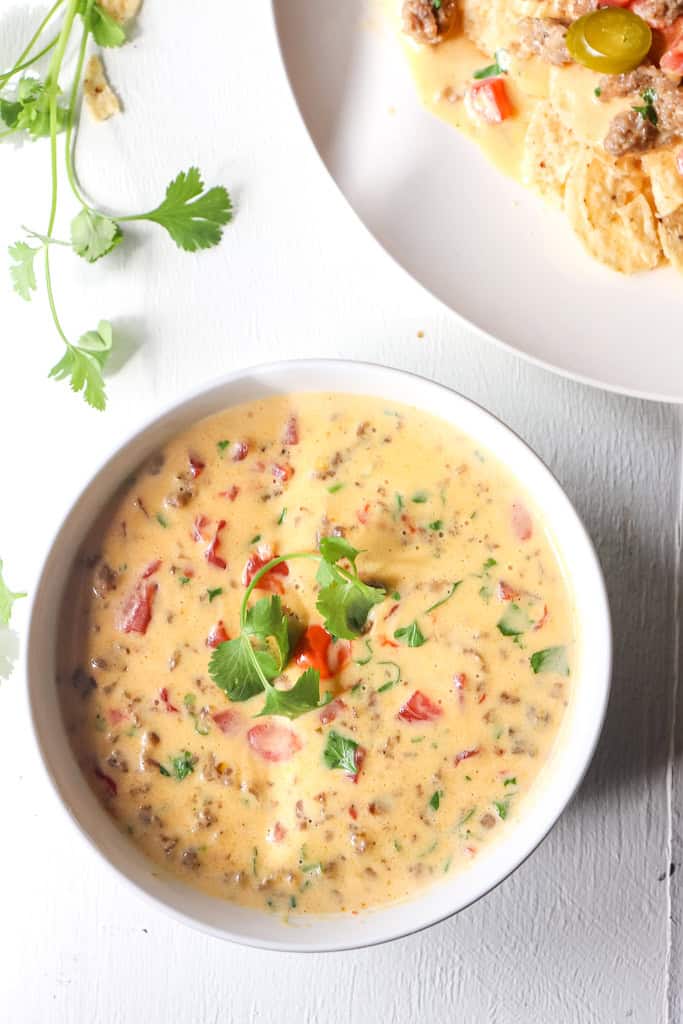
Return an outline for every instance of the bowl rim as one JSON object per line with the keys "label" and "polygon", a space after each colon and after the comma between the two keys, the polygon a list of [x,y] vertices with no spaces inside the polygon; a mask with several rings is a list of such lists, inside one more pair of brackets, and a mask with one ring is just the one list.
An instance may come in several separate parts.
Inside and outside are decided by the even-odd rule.
{"label": "bowl rim", "polygon": [[[552,472],[530,446],[499,417],[451,387],[414,372],[367,361],[332,358],[304,358],[253,364],[205,381],[168,402],[110,447],[64,510],[41,553],[41,567],[30,602],[27,633],[26,674],[26,696],[33,739],[41,764],[63,813],[87,845],[116,876],[154,906],[179,921],[208,935],[247,946],[283,952],[334,952],[368,947],[410,936],[446,920],[477,902],[511,876],[540,846],[574,798],[591,764],[602,730],[611,688],[612,660],[612,628],[605,581],[595,548],[581,518]],[[432,914],[425,919],[377,937],[364,936],[360,928],[357,942],[296,942],[296,931],[292,930],[292,942],[246,936],[227,927],[219,927],[182,910],[135,879],[104,852],[96,838],[71,809],[52,770],[38,720],[36,671],[37,648],[41,643],[39,618],[50,568],[63,534],[91,489],[121,455],[165,422],[168,426],[167,439],[172,438],[171,416],[242,380],[264,378],[296,369],[303,375],[322,371],[332,377],[335,368],[361,370],[390,379],[419,382],[420,388],[435,389],[465,408],[470,407],[499,434],[505,434],[524,449],[544,478],[546,486],[562,500],[582,541],[597,590],[592,595],[598,606],[604,643],[600,656],[602,688],[595,710],[589,739],[564,801],[548,814],[542,831],[519,859],[513,858],[492,883],[474,889],[471,898]],[[425,893],[438,887],[438,882],[399,905],[416,906]],[[336,390],[320,386],[307,388],[302,380],[301,394]],[[426,407],[418,396],[416,409],[443,418]],[[528,490],[541,509],[544,503],[537,490]],[[371,386],[368,391],[358,390],[356,394],[381,397]],[[213,413],[197,414],[192,423]],[[454,419],[450,425],[467,433]],[[225,408],[240,404],[226,399]],[[512,844],[501,841],[498,848]],[[520,478],[513,468],[510,475]]]}

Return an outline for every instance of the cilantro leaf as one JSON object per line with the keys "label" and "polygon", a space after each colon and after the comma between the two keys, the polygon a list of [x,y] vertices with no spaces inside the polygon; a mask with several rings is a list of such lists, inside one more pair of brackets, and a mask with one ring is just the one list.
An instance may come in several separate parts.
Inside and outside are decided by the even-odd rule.
{"label": "cilantro leaf", "polygon": [[22,109],[22,104],[18,102],[13,102],[0,98],[0,116],[5,126],[9,129],[15,127],[20,113]]}
{"label": "cilantro leaf", "polygon": [[640,115],[643,120],[647,120],[654,126],[658,126],[658,114],[654,102],[657,97],[656,91],[652,88],[648,88],[643,91],[641,95],[644,102],[643,106],[633,106],[632,109]]}
{"label": "cilantro leaf", "polygon": [[461,584],[462,580],[454,582],[446,596],[433,604],[426,609],[425,614],[428,614],[444,604],[450,599]]}
{"label": "cilantro leaf", "polygon": [[439,809],[441,800],[443,796],[443,791],[437,789],[432,795],[429,801],[429,806],[435,811]]}
{"label": "cilantro leaf", "polygon": [[25,242],[17,242],[9,248],[9,255],[13,262],[10,268],[10,273],[14,289],[24,300],[31,301],[31,292],[37,289],[35,269],[35,256],[42,250],[30,246]]}
{"label": "cilantro leaf", "polygon": [[71,222],[71,239],[72,247],[78,255],[92,263],[111,252],[122,241],[122,232],[116,222],[105,216],[94,212],[88,208],[84,208]]}
{"label": "cilantro leaf", "polygon": [[150,220],[164,227],[179,247],[189,252],[216,246],[222,237],[222,227],[232,219],[232,206],[229,194],[223,186],[217,186],[202,194],[204,186],[199,170],[192,166],[187,172],[183,171],[168,185],[165,199],[155,210],[131,219]]}
{"label": "cilantro leaf", "polygon": [[0,625],[8,625],[10,621],[14,602],[19,599],[26,597],[26,593],[21,593],[13,592],[9,589],[4,581],[2,573],[3,563],[0,559]]}
{"label": "cilantro leaf", "polygon": [[320,551],[323,558],[327,563],[335,563],[342,558],[348,559],[355,568],[355,561],[360,551],[351,545],[342,537],[327,536],[320,539]]}
{"label": "cilantro leaf", "polygon": [[[121,24],[117,21],[97,3],[93,3],[90,11],[89,28],[97,45],[107,48],[120,47],[126,40],[126,33]],[[82,0],[80,14],[84,17],[86,9],[86,2]]]}
{"label": "cilantro leaf", "polygon": [[534,674],[549,673],[556,673],[560,675],[569,676],[570,670],[565,646],[555,646],[538,651],[531,655],[530,660],[530,664]]}
{"label": "cilantro leaf", "polygon": [[509,67],[509,53],[504,49],[497,49],[494,55],[494,63],[476,71],[472,74],[474,79],[479,80],[508,73]]}
{"label": "cilantro leaf", "polygon": [[397,629],[394,633],[394,638],[406,643],[410,647],[420,647],[427,641],[422,633],[416,620],[408,626]]}
{"label": "cilantro leaf", "polygon": [[160,765],[160,771],[162,775],[172,776],[181,781],[194,772],[194,766],[195,760],[192,754],[186,750],[180,754],[169,759],[170,766],[170,770]]}
{"label": "cilantro leaf", "polygon": [[533,623],[524,609],[520,608],[515,602],[510,602],[503,615],[497,624],[497,628],[502,635],[508,637],[517,637],[532,628]]}
{"label": "cilantro leaf", "polygon": [[[273,637],[277,646],[279,657],[279,662],[272,661],[277,665],[277,670],[271,678],[280,673],[288,660],[289,652],[289,631],[288,620],[282,609],[281,600],[277,594],[259,600],[247,611],[244,628],[244,633],[249,636],[253,636],[259,644],[265,644],[267,637]],[[265,650],[258,653],[266,654]]]}
{"label": "cilantro leaf", "polygon": [[359,635],[365,625],[369,612],[374,605],[383,602],[385,590],[367,585],[358,579],[353,580],[335,579],[320,590],[316,604],[317,609],[323,617],[325,628],[336,638],[352,639]]}
{"label": "cilantro leaf", "polygon": [[217,597],[223,593],[223,588],[221,587],[211,589],[210,587],[207,591],[209,602],[210,603]]}
{"label": "cilantro leaf", "polygon": [[[9,126],[17,130],[26,130],[34,139],[48,136],[50,132],[50,98],[43,82],[36,78],[30,77],[23,77],[19,83],[17,94],[17,102],[21,108],[18,112],[10,111],[15,114],[14,122]],[[56,109],[56,131],[62,131],[66,125],[67,113],[66,109],[58,105]]]}
{"label": "cilantro leaf", "polygon": [[502,801],[494,801],[494,805],[496,809],[501,820],[505,820],[507,816],[509,807],[509,800],[504,800]]}
{"label": "cilantro leaf", "polygon": [[262,710],[257,717],[269,715],[280,715],[293,719],[319,706],[320,702],[319,684],[320,680],[319,672],[309,667],[299,678],[294,686],[289,690],[285,691],[272,688],[267,692],[266,700]]}
{"label": "cilantro leaf", "polygon": [[70,377],[70,386],[74,392],[84,391],[84,396],[87,403],[96,409],[103,410],[106,405],[106,396],[102,374],[102,370],[111,349],[113,341],[111,323],[101,320],[96,331],[90,331],[81,336],[77,345],[69,344],[62,358],[50,371],[49,377],[59,381]]}
{"label": "cilantro leaf", "polygon": [[[209,674],[218,687],[222,689],[233,702],[245,701],[263,690],[263,683],[254,659],[255,653],[252,649],[248,638],[243,632],[238,637],[220,644],[213,651],[209,665]],[[262,658],[259,663],[267,677],[267,668],[272,669],[272,664],[264,666]]]}
{"label": "cilantro leaf", "polygon": [[352,739],[344,736],[332,730],[328,735],[323,755],[325,763],[330,769],[340,769],[351,775],[356,775],[357,771],[356,754],[359,744]]}

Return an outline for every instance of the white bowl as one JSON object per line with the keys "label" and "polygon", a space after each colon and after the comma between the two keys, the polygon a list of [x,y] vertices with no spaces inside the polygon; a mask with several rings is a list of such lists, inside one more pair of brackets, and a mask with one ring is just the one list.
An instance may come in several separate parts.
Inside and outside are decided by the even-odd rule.
{"label": "white bowl", "polygon": [[[406,935],[450,916],[478,899],[518,867],[544,838],[574,794],[591,759],[603,721],[610,684],[611,630],[604,582],[594,549],[573,507],[547,468],[515,434],[487,412],[450,390],[420,377],[380,366],[336,360],[308,360],[272,364],[238,371],[182,401],[141,429],[107,459],[72,506],[53,541],[33,599],[28,642],[28,693],[37,741],[54,788],[77,828],[126,882],[179,919],[216,936],[251,945],[289,951],[325,951],[364,946]],[[155,875],[153,864],[117,829],[83,778],[71,750],[62,723],[55,684],[58,612],[71,566],[86,533],[115,489],[138,465],[177,433],[197,420],[235,404],[292,391],[330,391],[367,394],[416,406],[449,422],[495,453],[532,495],[546,521],[559,556],[568,569],[580,634],[579,661],[573,676],[574,690],[558,742],[536,785],[535,799],[530,798],[520,824],[479,858],[467,871],[435,885],[411,900],[354,916],[293,918],[288,924],[274,916],[212,898],[175,880]]]}

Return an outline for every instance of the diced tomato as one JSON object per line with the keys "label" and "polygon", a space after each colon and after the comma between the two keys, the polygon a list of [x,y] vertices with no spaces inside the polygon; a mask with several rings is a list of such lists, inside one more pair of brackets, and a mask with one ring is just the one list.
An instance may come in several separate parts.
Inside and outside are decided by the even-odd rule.
{"label": "diced tomato", "polygon": [[248,742],[253,751],[265,760],[272,762],[280,762],[290,760],[302,747],[302,741],[290,727],[271,721],[256,725],[249,730],[247,734]]}
{"label": "diced tomato", "polygon": [[189,456],[190,472],[192,477],[196,479],[200,476],[205,467],[205,463],[196,455],[190,454]]}
{"label": "diced tomato", "polygon": [[319,718],[322,725],[327,725],[336,719],[337,715],[347,708],[347,705],[340,698],[336,698],[319,711]]}
{"label": "diced tomato", "polygon": [[348,809],[349,813],[353,820],[357,820],[358,817],[358,813],[356,808],[355,805],[351,804]]}
{"label": "diced tomato", "polygon": [[633,0],[599,0],[598,7],[610,7],[608,6],[624,8],[629,7]]}
{"label": "diced tomato", "polygon": [[499,77],[474,82],[469,88],[467,96],[471,111],[482,120],[490,124],[498,124],[514,114],[514,109],[508,95],[505,81]]}
{"label": "diced tomato", "polygon": [[157,559],[149,564],[145,569],[142,574],[142,579],[146,579],[150,577],[158,571],[162,563],[160,559]]}
{"label": "diced tomato", "polygon": [[544,605],[543,615],[541,617],[534,626],[534,631],[537,631],[544,627],[548,620],[549,616],[547,605]]}
{"label": "diced tomato", "polygon": [[519,541],[525,541],[530,539],[533,533],[533,525],[531,516],[527,508],[522,504],[518,502],[514,502],[511,507],[511,524],[513,532]]}
{"label": "diced tomato", "polygon": [[239,731],[241,723],[241,717],[237,711],[230,709],[226,709],[218,712],[212,716],[213,720],[223,734],[232,735]]}
{"label": "diced tomato", "polygon": [[247,456],[249,451],[249,446],[247,442],[243,440],[233,443],[231,457],[233,462],[243,461]]}
{"label": "diced tomato", "polygon": [[442,708],[420,691],[416,690],[407,702],[401,706],[397,717],[402,720],[407,722],[422,721],[430,721],[435,719],[442,715]]}
{"label": "diced tomato", "polygon": [[164,687],[160,691],[159,695],[162,702],[165,706],[166,711],[171,712],[178,712],[178,708],[171,703],[169,696],[168,689]]}
{"label": "diced tomato", "polygon": [[327,662],[331,675],[335,676],[339,674],[351,658],[351,644],[349,640],[343,639],[339,639],[332,642],[329,647],[327,653]]}
{"label": "diced tomato", "polygon": [[301,668],[312,668],[318,671],[321,679],[331,678],[332,673],[328,664],[328,650],[332,641],[332,637],[321,625],[313,624],[308,627],[303,635],[295,656],[296,662]]}
{"label": "diced tomato", "polygon": [[461,762],[479,754],[480,752],[480,747],[476,745],[476,747],[465,749],[456,754],[454,758],[454,763],[457,767]]}
{"label": "diced tomato", "polygon": [[97,766],[94,770],[95,776],[105,784],[112,796],[117,796],[117,785],[114,779],[100,770]]}
{"label": "diced tomato", "polygon": [[281,842],[285,837],[287,833],[286,829],[282,826],[280,822],[276,822],[272,829],[269,829],[267,835],[267,840],[270,842]]}
{"label": "diced tomato", "polygon": [[240,488],[236,485],[232,485],[228,490],[219,493],[219,497],[224,497],[228,498],[233,503],[240,492]]}
{"label": "diced tomato", "polygon": [[220,644],[228,641],[229,637],[225,628],[223,621],[221,620],[212,627],[205,641],[207,647],[212,648],[217,648]]}
{"label": "diced tomato", "polygon": [[276,464],[278,463],[272,465],[271,470],[272,476],[279,481],[285,483],[294,475],[294,468],[287,464]]}
{"label": "diced tomato", "polygon": [[198,514],[195,518],[192,529],[191,537],[197,542],[204,540],[204,531],[211,521],[203,514]]}
{"label": "diced tomato", "polygon": [[219,534],[226,525],[226,520],[220,520],[217,525],[213,538],[205,551],[205,559],[211,564],[221,569],[227,569],[227,562],[218,554],[218,549],[220,545],[220,541]]}
{"label": "diced tomato", "polygon": [[477,852],[477,848],[473,846],[469,845],[464,847],[464,851],[467,855],[467,856],[471,858],[475,856]]}
{"label": "diced tomato", "polygon": [[[275,566],[270,570],[258,581],[256,588],[283,595],[284,587],[278,577],[285,577],[289,575],[289,568],[284,561]],[[274,557],[273,553],[264,546],[250,555],[243,570],[242,581],[245,586],[249,585],[256,573]]]}
{"label": "diced tomato", "polygon": [[299,443],[299,438],[298,421],[296,416],[292,414],[289,417],[285,425],[282,437],[282,443],[286,445],[295,445]]}
{"label": "diced tomato", "polygon": [[418,529],[413,520],[406,512],[401,515],[401,521],[408,529],[411,534],[414,534],[418,532]]}
{"label": "diced tomato", "polygon": [[485,693],[481,693],[478,698],[477,701],[478,704],[482,704],[486,699],[487,698],[487,694]]}
{"label": "diced tomato", "polygon": [[366,750],[361,746],[357,746],[354,753],[355,767],[355,773],[345,773],[346,777],[352,780],[354,784],[358,783],[359,776],[366,756]]}
{"label": "diced tomato", "polygon": [[116,622],[116,627],[119,632],[145,634],[151,620],[154,598],[158,588],[158,584],[141,580],[130,593],[121,606]]}
{"label": "diced tomato", "polygon": [[107,712],[107,716],[111,725],[117,725],[128,718],[127,713],[115,708],[110,708]]}
{"label": "diced tomato", "polygon": [[520,593],[500,579],[497,585],[497,596],[500,601],[510,601],[518,599]]}
{"label": "diced tomato", "polygon": [[356,512],[357,519],[363,526],[368,522],[370,506],[370,502],[366,502],[364,506]]}
{"label": "diced tomato", "polygon": [[660,67],[663,72],[676,79],[680,78],[683,74],[683,40],[679,40],[662,54],[660,61]]}

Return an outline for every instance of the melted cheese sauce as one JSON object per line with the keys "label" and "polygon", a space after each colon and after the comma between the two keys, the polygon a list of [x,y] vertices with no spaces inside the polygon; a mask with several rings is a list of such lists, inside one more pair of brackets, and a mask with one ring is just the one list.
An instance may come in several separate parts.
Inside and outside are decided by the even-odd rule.
{"label": "melted cheese sauce", "polygon": [[[504,80],[515,114],[499,124],[488,124],[469,109],[466,98],[467,90],[474,80],[473,73],[493,63],[494,55],[485,52],[456,25],[452,34],[437,45],[421,45],[404,35],[392,2],[390,16],[401,39],[420,100],[430,112],[457,129],[477,144],[498,169],[517,180],[523,180],[522,169],[527,130],[537,103],[550,98],[566,125],[574,131],[578,140],[600,148],[614,115],[630,106],[632,100],[624,97],[601,103],[594,92],[601,75],[579,65],[554,66],[537,58],[521,59],[508,49],[510,66]],[[509,47],[514,41],[514,37],[497,41],[497,47]]]}
{"label": "melted cheese sauce", "polygon": [[[64,603],[59,688],[65,723],[83,773],[111,816],[150,859],[153,872],[171,874],[214,895],[281,914],[351,912],[405,898],[450,873],[462,871],[490,844],[524,821],[524,805],[558,735],[571,687],[562,660],[573,664],[576,640],[571,596],[546,531],[523,488],[492,455],[445,423],[411,408],[346,394],[279,396],[213,415],[175,438],[126,485],[87,540]],[[209,677],[207,639],[218,623],[237,636],[244,564],[260,544],[278,553],[316,550],[319,536],[336,532],[364,551],[357,563],[365,580],[384,585],[388,596],[371,611],[365,636],[329,648],[330,677],[320,685],[335,695],[335,703],[295,719],[256,718],[264,697],[233,704]],[[284,605],[304,626],[317,622],[315,561],[292,560],[281,581]],[[332,730],[362,746],[365,756],[355,779],[325,763],[323,753]],[[131,595],[150,584],[152,597],[144,631],[131,631]],[[426,642],[413,648],[394,634],[416,621]],[[276,753],[261,740],[267,722],[279,732]],[[291,685],[302,670],[291,662],[278,686]],[[224,519],[212,561],[206,557],[218,525]]]}

